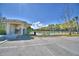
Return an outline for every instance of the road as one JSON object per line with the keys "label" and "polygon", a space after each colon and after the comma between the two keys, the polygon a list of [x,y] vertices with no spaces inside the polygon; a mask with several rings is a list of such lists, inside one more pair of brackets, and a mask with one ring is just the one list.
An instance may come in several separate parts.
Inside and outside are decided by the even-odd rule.
{"label": "road", "polygon": [[58,37],[33,37],[35,38],[31,40],[27,40],[15,41],[7,41],[2,44],[0,44],[0,56],[79,56],[79,37],[66,37],[60,36]]}

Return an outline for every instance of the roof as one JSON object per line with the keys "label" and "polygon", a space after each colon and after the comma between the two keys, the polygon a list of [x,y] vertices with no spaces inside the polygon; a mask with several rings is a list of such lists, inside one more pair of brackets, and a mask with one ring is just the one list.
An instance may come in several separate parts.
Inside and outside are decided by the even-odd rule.
{"label": "roof", "polygon": [[8,19],[6,18],[2,19],[1,17],[0,21],[1,19],[1,22],[14,22],[19,23],[17,22],[22,23],[23,23],[28,25],[31,26],[31,24],[29,24],[25,21],[24,21],[17,19]]}

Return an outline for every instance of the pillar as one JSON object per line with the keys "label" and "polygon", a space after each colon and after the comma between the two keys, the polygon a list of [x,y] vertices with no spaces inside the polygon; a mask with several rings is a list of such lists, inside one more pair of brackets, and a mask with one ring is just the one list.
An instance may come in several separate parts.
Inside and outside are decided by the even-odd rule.
{"label": "pillar", "polygon": [[23,35],[23,26],[21,26],[21,35]]}
{"label": "pillar", "polygon": [[10,34],[10,24],[8,22],[6,25],[6,33],[7,35]]}

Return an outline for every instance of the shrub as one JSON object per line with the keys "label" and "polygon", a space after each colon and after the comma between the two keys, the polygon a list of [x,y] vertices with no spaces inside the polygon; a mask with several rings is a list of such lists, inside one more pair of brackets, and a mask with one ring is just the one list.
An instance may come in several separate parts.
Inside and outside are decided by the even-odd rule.
{"label": "shrub", "polygon": [[34,30],[30,27],[28,27],[27,30],[27,34],[31,34],[29,33],[33,31]]}
{"label": "shrub", "polygon": [[6,31],[4,29],[0,29],[0,35],[6,35]]}

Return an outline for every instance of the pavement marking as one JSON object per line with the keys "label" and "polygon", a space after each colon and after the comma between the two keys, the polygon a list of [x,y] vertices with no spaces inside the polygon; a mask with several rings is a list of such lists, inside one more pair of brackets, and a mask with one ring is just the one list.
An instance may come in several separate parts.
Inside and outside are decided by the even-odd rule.
{"label": "pavement marking", "polygon": [[53,56],[55,55],[49,50],[51,49],[48,49],[45,45],[44,48],[46,48],[49,53]]}
{"label": "pavement marking", "polygon": [[33,46],[42,45],[51,44],[50,41],[49,43],[45,43],[39,44],[41,43],[37,44],[38,43],[29,45],[19,46],[10,46],[4,47],[0,47],[0,49],[9,48],[15,48],[24,47],[28,47]]}
{"label": "pavement marking", "polygon": [[[41,45],[52,44],[52,42],[40,42],[42,43],[38,42],[40,43],[32,43],[28,45],[20,46],[6,46],[0,47],[0,49],[9,48],[14,48],[25,47],[34,46]],[[8,44],[8,40],[7,43],[5,44]],[[45,39],[44,41],[46,41]],[[24,41],[24,43],[25,43],[25,42]]]}
{"label": "pavement marking", "polygon": [[62,48],[74,54],[75,54],[79,55],[79,53],[77,53],[74,51],[67,48],[62,45],[58,44],[55,44]]}
{"label": "pavement marking", "polygon": [[6,41],[7,43],[7,40],[3,40],[5,41],[0,42],[0,45],[5,43]]}

